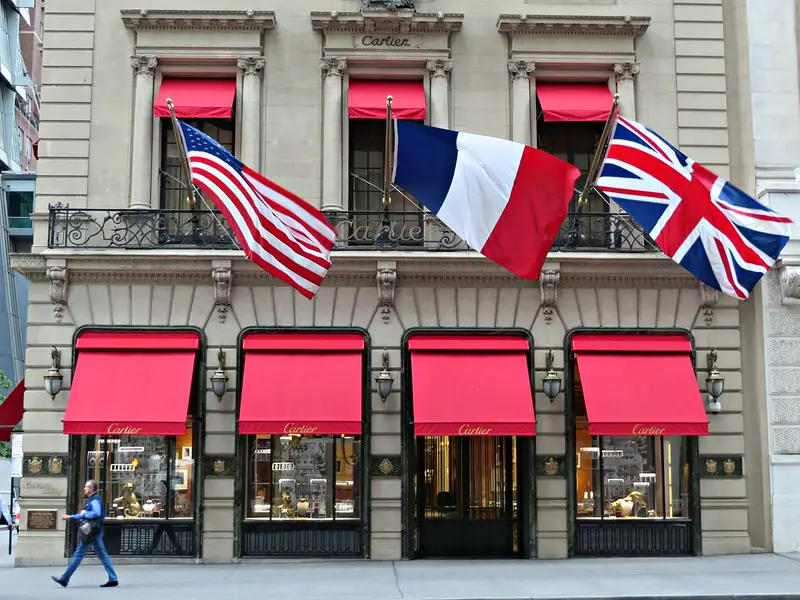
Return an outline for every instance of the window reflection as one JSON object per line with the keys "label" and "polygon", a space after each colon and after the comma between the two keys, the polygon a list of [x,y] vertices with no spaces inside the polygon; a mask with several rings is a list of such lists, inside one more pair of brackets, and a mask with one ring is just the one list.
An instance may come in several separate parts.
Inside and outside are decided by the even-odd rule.
{"label": "window reflection", "polygon": [[358,463],[361,452],[361,442],[358,436],[308,436],[290,435],[278,436],[260,435],[250,437],[249,448],[250,463],[248,489],[248,518],[277,520],[282,519],[359,519],[359,480]]}
{"label": "window reflection", "polygon": [[192,449],[193,428],[190,422],[184,435],[179,437],[141,436],[88,437],[85,461],[86,478],[97,480],[98,491],[105,505],[106,519],[147,519],[190,518],[194,517],[194,459]]}
{"label": "window reflection", "polygon": [[619,519],[640,518],[690,518],[690,493],[689,437],[623,436],[594,436],[590,434],[579,369],[574,367],[572,397],[575,422],[576,496],[576,511],[579,518]]}

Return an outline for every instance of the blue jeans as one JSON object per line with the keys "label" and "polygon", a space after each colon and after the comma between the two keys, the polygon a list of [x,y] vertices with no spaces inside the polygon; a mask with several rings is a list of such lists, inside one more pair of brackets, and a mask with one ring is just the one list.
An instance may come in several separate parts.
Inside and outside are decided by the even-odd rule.
{"label": "blue jeans", "polygon": [[103,541],[102,534],[89,542],[79,541],[78,545],[67,568],[61,578],[63,581],[68,582],[81,563],[85,556],[87,549],[93,545],[96,553],[107,573],[110,581],[117,581],[117,576],[114,570],[109,556]]}

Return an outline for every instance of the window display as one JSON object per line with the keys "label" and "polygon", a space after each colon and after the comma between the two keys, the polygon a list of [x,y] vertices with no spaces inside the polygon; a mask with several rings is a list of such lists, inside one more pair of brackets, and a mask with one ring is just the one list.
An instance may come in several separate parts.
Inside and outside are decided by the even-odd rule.
{"label": "window display", "polygon": [[635,436],[594,436],[590,434],[579,376],[576,368],[573,395],[575,419],[576,509],[578,518],[595,519],[627,519],[632,518],[661,519],[690,518],[690,494],[689,437]]}
{"label": "window display", "polygon": [[358,436],[342,436],[258,435],[249,438],[249,462],[247,519],[324,519],[335,520],[359,518],[359,463],[361,451],[361,442]]}
{"label": "window display", "polygon": [[179,437],[141,436],[87,437],[86,478],[97,480],[98,492],[104,501],[107,519],[147,519],[190,518],[194,516],[193,490],[194,486],[194,461],[192,457],[192,424],[188,423],[185,435]]}

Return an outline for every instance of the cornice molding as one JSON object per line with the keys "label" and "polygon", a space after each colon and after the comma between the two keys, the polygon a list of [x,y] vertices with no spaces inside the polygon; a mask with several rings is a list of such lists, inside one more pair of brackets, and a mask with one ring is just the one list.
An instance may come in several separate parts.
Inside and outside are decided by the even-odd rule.
{"label": "cornice molding", "polygon": [[313,30],[325,33],[379,33],[424,34],[450,33],[460,31],[463,23],[464,13],[421,13],[410,10],[399,10],[397,11],[372,11],[350,12],[326,11],[313,11],[310,15]]}
{"label": "cornice molding", "polygon": [[[225,282],[233,281],[235,285],[274,285],[278,282],[239,253],[231,251],[187,253],[178,251],[145,251],[128,253],[89,251],[77,253],[47,251],[47,254],[12,254],[11,267],[33,281],[43,281],[58,285],[65,283],[130,281],[212,284],[212,273],[217,273],[221,262],[225,260],[226,272]],[[376,275],[389,261],[393,261],[396,285],[492,285],[512,287],[531,287],[539,284],[518,278],[474,252],[458,252],[435,255],[431,253],[390,253],[336,252],[330,273],[323,283],[325,287],[340,285],[375,285]],[[697,288],[697,279],[662,255],[626,255],[606,253],[551,253],[543,272],[559,272],[558,287],[683,288]],[[59,287],[55,303],[63,295]]]}
{"label": "cornice molding", "polygon": [[274,29],[276,24],[275,12],[271,11],[239,10],[171,10],[149,9],[124,9],[120,11],[124,25],[130,29],[139,30],[243,30],[261,31]]}
{"label": "cornice molding", "polygon": [[511,35],[593,35],[625,37],[636,37],[645,33],[651,21],[650,17],[629,16],[581,15],[550,15],[500,14],[496,25],[499,32]]}

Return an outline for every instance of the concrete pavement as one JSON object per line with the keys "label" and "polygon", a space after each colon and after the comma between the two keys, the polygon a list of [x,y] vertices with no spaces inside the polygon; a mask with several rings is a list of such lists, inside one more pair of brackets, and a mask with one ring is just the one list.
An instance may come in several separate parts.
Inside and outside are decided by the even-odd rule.
{"label": "concrete pavement", "polygon": [[118,569],[122,586],[111,590],[101,590],[96,587],[105,581],[105,573],[94,558],[88,559],[65,591],[48,578],[60,570],[50,568],[0,568],[0,600],[21,600],[86,597],[86,593],[108,594],[119,600],[162,598],[166,600],[226,600],[234,598],[279,598],[285,600],[431,600],[591,599],[615,597],[628,599],[707,598],[747,600],[800,600],[800,556],[765,554],[721,557],[650,559],[593,559],[518,561],[449,561],[441,560],[396,562],[279,560],[222,565],[121,565]]}

